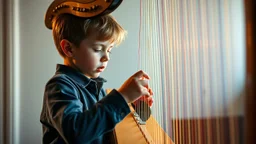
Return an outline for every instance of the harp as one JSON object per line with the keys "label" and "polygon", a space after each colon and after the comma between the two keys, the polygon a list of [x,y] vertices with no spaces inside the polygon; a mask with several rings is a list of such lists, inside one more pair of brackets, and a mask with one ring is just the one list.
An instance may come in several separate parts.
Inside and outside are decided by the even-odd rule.
{"label": "harp", "polygon": [[[244,104],[246,79],[245,76],[246,70],[245,68],[246,62],[244,57],[246,48],[243,40],[245,36],[244,22],[243,19],[244,9],[242,0],[236,0],[231,2],[231,0],[220,1],[212,0],[166,0],[152,1],[140,0],[141,9],[140,10],[139,53],[139,69],[145,70],[151,77],[151,86],[154,92],[155,100],[154,105],[152,109],[153,113],[149,120],[158,125],[161,129],[156,129],[152,132],[163,134],[161,142],[154,143],[163,143],[165,136],[169,137],[169,143],[186,144],[240,144],[244,143]],[[137,138],[138,142],[130,141],[132,137],[122,134],[132,133],[132,131],[127,131],[124,125],[127,124],[131,129],[138,126],[131,123],[133,117],[132,113],[118,125],[115,130],[117,135],[131,143],[150,143],[154,136],[151,132],[150,126],[143,126],[142,130],[133,131],[137,135],[140,131],[147,133]],[[144,141],[139,141],[143,136]],[[123,139],[121,143],[126,143]]]}

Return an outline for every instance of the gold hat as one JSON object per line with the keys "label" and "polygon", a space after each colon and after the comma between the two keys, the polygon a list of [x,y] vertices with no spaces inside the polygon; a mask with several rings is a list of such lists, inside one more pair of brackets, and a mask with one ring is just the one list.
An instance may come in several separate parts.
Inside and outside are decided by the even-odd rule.
{"label": "gold hat", "polygon": [[47,28],[52,29],[52,21],[54,18],[56,16],[60,14],[66,13],[75,15],[76,16],[87,18],[90,18],[96,16],[108,14],[112,12],[120,5],[123,0],[54,0],[48,8],[48,9],[45,16],[45,24]]}

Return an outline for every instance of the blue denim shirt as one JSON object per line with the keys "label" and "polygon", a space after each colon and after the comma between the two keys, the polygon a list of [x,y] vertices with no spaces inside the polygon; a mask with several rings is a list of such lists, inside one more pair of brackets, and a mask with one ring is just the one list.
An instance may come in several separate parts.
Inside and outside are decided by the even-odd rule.
{"label": "blue denim shirt", "polygon": [[103,78],[89,79],[81,73],[70,67],[58,64],[55,75],[50,79],[46,85],[45,90],[42,110],[40,119],[43,129],[43,144],[60,144],[64,143],[75,144],[102,144],[115,143],[111,140],[113,137],[113,130],[116,124],[120,122],[130,111],[129,107],[123,97],[114,89],[106,96],[106,94],[102,86],[105,81]]}

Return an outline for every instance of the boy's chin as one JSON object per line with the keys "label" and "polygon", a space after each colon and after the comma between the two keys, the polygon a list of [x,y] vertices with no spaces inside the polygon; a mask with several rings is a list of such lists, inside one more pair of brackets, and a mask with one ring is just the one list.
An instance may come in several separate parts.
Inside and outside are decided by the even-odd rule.
{"label": "boy's chin", "polygon": [[100,75],[100,73],[95,73],[91,74],[85,74],[85,76],[87,76],[89,78],[98,78]]}
{"label": "boy's chin", "polygon": [[91,75],[91,78],[98,78],[100,75],[100,73],[96,73],[96,74]]}

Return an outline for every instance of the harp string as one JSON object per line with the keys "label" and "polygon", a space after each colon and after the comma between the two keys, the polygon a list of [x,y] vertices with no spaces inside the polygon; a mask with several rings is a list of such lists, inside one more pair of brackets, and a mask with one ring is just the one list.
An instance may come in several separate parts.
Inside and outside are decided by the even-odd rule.
{"label": "harp string", "polygon": [[234,55],[235,47],[234,36],[235,34],[232,17],[236,8],[235,3],[239,3],[239,0],[234,1],[228,0],[160,0],[156,1],[140,0],[140,17],[139,48],[138,52],[139,58],[139,69],[144,69],[151,77],[150,85],[154,91],[154,104],[152,110],[152,114],[161,126],[169,135],[175,143],[200,144],[230,143],[235,144],[241,142],[239,127],[241,127],[237,118],[238,115],[236,105],[229,102],[237,98],[237,80],[234,73],[235,62]]}

